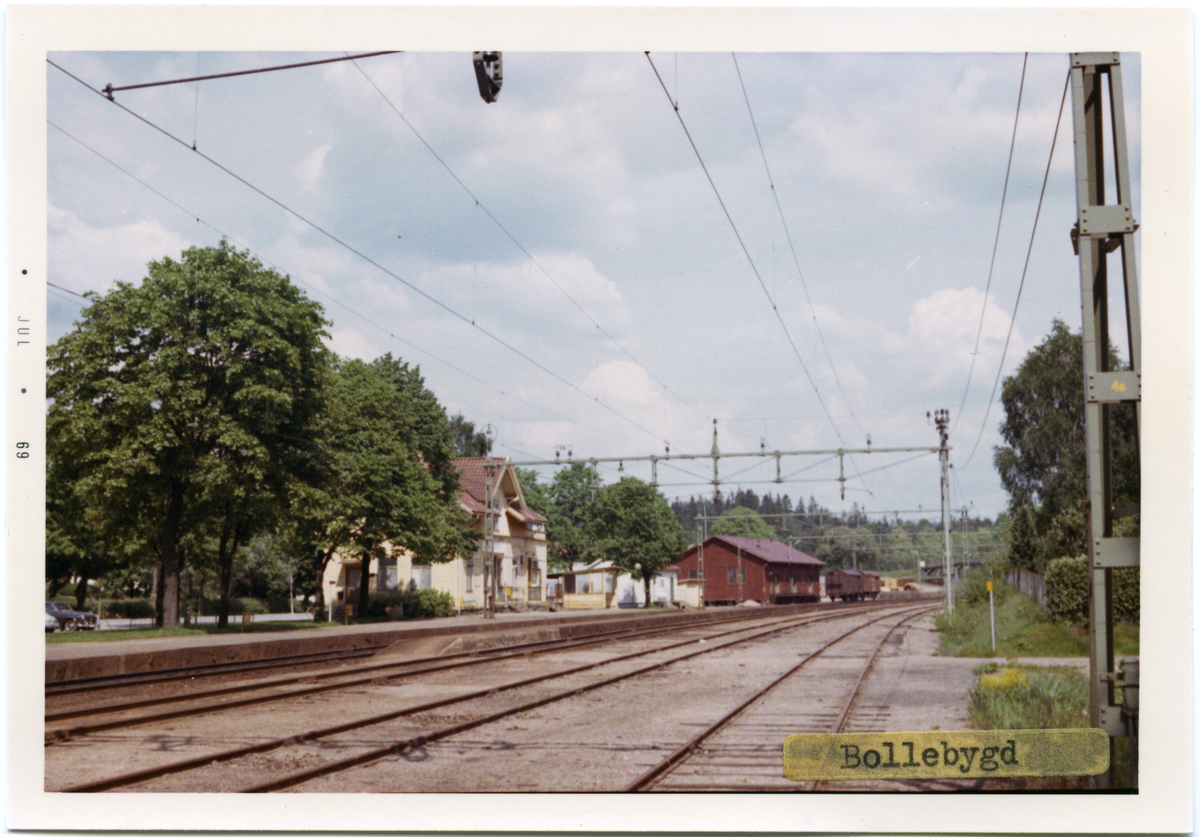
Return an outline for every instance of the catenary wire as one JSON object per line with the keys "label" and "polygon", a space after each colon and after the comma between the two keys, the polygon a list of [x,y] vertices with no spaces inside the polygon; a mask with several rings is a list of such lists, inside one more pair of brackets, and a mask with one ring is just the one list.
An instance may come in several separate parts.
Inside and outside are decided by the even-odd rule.
{"label": "catenary wire", "polygon": [[298,68],[385,55],[396,54],[401,51],[381,51],[350,56],[319,60],[240,71],[155,82],[115,87],[108,85],[103,89],[110,99],[112,93],[130,90],[209,80]]}
{"label": "catenary wire", "polygon": [[962,467],[964,469],[969,465],[977,449],[987,424],[987,420],[996,395],[1013,329],[1015,325],[1016,315],[1027,273],[1038,222],[1043,202],[1066,99],[1070,83],[1070,72],[1068,71],[1044,177],[1023,269],[1016,299],[1013,308],[1013,313],[989,402],[977,438],[970,454]]}
{"label": "catenary wire", "polygon": [[356,62],[352,62],[366,80],[375,90],[389,107],[401,120],[476,205],[516,247],[560,292],[588,320],[624,354],[678,400],[704,418],[711,418],[673,390],[639,360],[589,313],[532,254],[498,218],[486,207],[396,106],[369,75]]}
{"label": "catenary wire", "polygon": [[[386,327],[376,322],[332,296],[321,291],[298,277],[292,277],[293,281],[302,285],[312,292],[386,334],[392,339],[422,353],[431,359],[486,387],[546,414],[590,430],[624,438],[622,435],[569,418],[507,392],[415,344],[396,335]],[[209,223],[124,168],[86,143],[48,119],[47,123],[66,136],[187,215],[220,235],[237,243],[237,239]],[[247,247],[249,251],[277,270],[284,270]],[[76,293],[64,288],[58,288],[69,293]],[[47,282],[50,287],[59,287]]]}
{"label": "catenary wire", "polygon": [[55,288],[60,291],[68,293],[86,300],[87,298],[85,295],[63,287],[59,286],[47,281],[45,284],[49,287]]}
{"label": "catenary wire", "polygon": [[[80,301],[49,289],[48,293],[55,297],[74,304],[80,306],[81,308],[86,307],[86,302],[82,302]],[[72,291],[67,293],[73,293]]]}
{"label": "catenary wire", "polygon": [[[674,112],[733,232],[783,331],[842,447],[846,446],[839,429],[830,412],[789,331],[783,318],[747,248],[693,139],[679,111],[678,107],[671,99],[669,92],[648,51],[645,55],[659,83],[672,106]],[[851,466],[855,471],[857,477],[862,478],[853,457],[848,455]],[[864,489],[873,497],[875,493],[863,482]]]}
{"label": "catenary wire", "polygon": [[979,348],[986,311],[988,295],[992,281],[1006,199],[1014,152],[1028,58],[1028,51],[1024,57],[1011,142],[998,219],[983,301],[981,308],[981,314],[967,379],[960,405],[950,432],[953,432],[961,418],[972,379],[974,366],[979,352]]}
{"label": "catenary wire", "polygon": [[[478,330],[486,336],[550,376],[589,399],[595,404],[652,437],[665,442],[661,437],[584,390],[485,328],[473,322],[463,314],[382,265],[362,252],[251,183],[213,158],[196,149],[190,149],[196,154],[332,241],[352,253],[462,322]],[[132,116],[185,148],[191,148],[185,142],[153,122],[112,99],[47,58],[47,63]]]}
{"label": "catenary wire", "polygon": [[748,95],[735,53],[731,53],[738,78],[767,176],[771,194],[777,209],[801,285],[812,316],[813,322],[827,358],[837,386],[850,415],[863,434],[867,433],[853,410],[839,377],[809,294],[803,272],[799,264],[798,257],[773,179]]}

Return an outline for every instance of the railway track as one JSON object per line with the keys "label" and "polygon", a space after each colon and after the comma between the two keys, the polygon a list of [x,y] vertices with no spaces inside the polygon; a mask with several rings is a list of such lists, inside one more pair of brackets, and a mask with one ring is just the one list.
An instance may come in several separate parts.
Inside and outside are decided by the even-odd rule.
{"label": "railway track", "polygon": [[[162,790],[205,788],[252,791],[279,790],[405,752],[410,753],[432,743],[543,706],[674,665],[679,661],[815,623],[860,617],[863,607],[777,618],[759,617],[750,624],[714,631],[712,623],[682,625],[670,631],[688,638],[661,642],[668,629],[618,632],[625,634],[491,656],[483,660],[465,660],[399,676],[394,684],[389,677],[359,678],[352,684],[343,683],[319,695],[307,694],[305,699],[322,701],[312,709],[325,714],[342,702],[348,715],[364,706],[403,702],[403,706],[383,713],[354,717],[340,724],[277,737],[251,736],[259,740],[222,750],[206,747],[202,754],[181,760],[155,755],[157,763],[143,769],[57,789],[73,791],[98,791],[138,785],[139,789]],[[481,676],[453,670],[492,661],[509,671],[541,667],[538,673],[505,681],[495,679],[481,688],[469,688]],[[278,773],[280,764],[319,762],[300,771],[288,771],[281,779],[261,782],[263,754],[271,755],[270,772]],[[537,665],[534,656],[553,653],[591,659],[574,666],[554,655]],[[193,729],[188,739],[210,739],[215,745],[232,738]],[[412,675],[435,673],[454,682],[419,684]],[[617,643],[644,647],[614,656],[606,646]],[[100,750],[124,743],[93,736]],[[410,699],[399,701],[393,690],[402,686],[412,693]],[[596,673],[614,668],[622,669],[613,676],[596,679]],[[146,738],[160,741],[179,737],[153,733]],[[412,700],[435,692],[442,695],[433,700]],[[238,727],[254,726],[255,721],[242,718]],[[568,688],[553,687],[553,682],[566,679]],[[241,776],[259,777],[257,782],[238,781]],[[445,723],[447,710],[457,723]],[[645,657],[654,661],[640,666]],[[283,757],[274,751],[288,751]]]}
{"label": "railway track", "polygon": [[[907,623],[938,608],[926,607],[896,619],[894,615],[881,616],[848,630],[805,656],[801,661],[739,704],[625,787],[625,792],[648,791],[703,792],[726,791],[776,791],[815,790],[818,783],[799,786],[782,777],[782,742],[787,735],[799,733],[836,733],[844,730],[863,684],[885,642]],[[854,668],[837,662],[801,681],[796,675],[847,642],[852,639],[866,639],[840,659],[856,659],[862,647],[870,649],[854,677]],[[763,706],[767,697],[786,684],[791,686],[790,694],[781,695],[775,706]],[[832,701],[826,699],[842,690],[846,693],[839,711],[830,723]],[[868,629],[884,623],[877,640]],[[826,706],[813,711],[814,700]],[[758,777],[761,782],[750,785],[750,776]],[[795,706],[809,707],[797,713]]]}
{"label": "railway track", "polygon": [[[225,712],[271,702],[298,698],[336,690],[453,669],[479,665],[498,660],[600,644],[624,638],[649,637],[693,628],[764,619],[761,615],[739,613],[726,618],[698,623],[640,628],[620,628],[577,638],[550,639],[450,654],[384,662],[323,672],[310,672],[279,678],[240,683],[209,689],[193,689],[187,669],[172,670],[170,681],[178,681],[185,687],[173,694],[156,694],[151,697],[99,705],[88,701],[57,708],[47,706],[45,739],[47,744],[127,727],[156,723],[217,712]],[[120,714],[116,719],[73,726],[61,726],[61,721]],[[190,704],[179,709],[140,714],[137,710],[152,709],[173,704]],[[93,685],[88,691],[90,699],[98,691],[108,687]],[[234,700],[230,696],[252,692],[260,694]],[[125,688],[125,682],[118,682],[118,688]],[[329,661],[345,659],[337,656]]]}

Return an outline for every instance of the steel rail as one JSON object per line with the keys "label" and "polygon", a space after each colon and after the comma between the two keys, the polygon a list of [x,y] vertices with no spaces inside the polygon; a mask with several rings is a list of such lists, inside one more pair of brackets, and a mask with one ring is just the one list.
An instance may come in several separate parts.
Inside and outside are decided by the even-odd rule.
{"label": "steel rail", "polygon": [[378,644],[349,649],[334,650],[204,665],[171,668],[48,682],[44,685],[46,696],[56,696],[103,689],[115,689],[201,677],[211,677],[280,667],[373,655],[388,645]]}
{"label": "steel rail", "polygon": [[[622,792],[634,792],[644,790],[679,766],[703,743],[729,724],[744,711],[813,660],[846,637],[896,614],[886,614],[856,627],[831,640],[773,681],[758,691],[673,752],[659,764],[644,773],[624,788]],[[901,621],[886,634],[870,657],[851,694],[851,701],[883,642],[903,622],[936,608],[924,608]],[[839,724],[843,722],[849,707],[849,703]]]}
{"label": "steel rail", "polygon": [[[311,741],[447,706],[562,677],[622,661],[695,644],[697,640],[689,639],[684,641],[628,654],[551,673],[489,687],[469,693],[396,710],[330,727],[297,734],[129,773],[66,788],[62,792],[94,792],[118,788],[244,756]],[[781,620],[793,623],[704,650],[715,650],[770,634],[822,621],[828,621],[854,614],[854,609],[847,608],[826,614],[803,614]],[[645,670],[658,668],[686,657],[680,657],[664,663],[654,665]],[[737,629],[716,636],[739,633],[749,629]],[[562,696],[568,696],[581,692],[575,688]]]}
{"label": "steel rail", "polygon": [[[781,626],[643,667],[639,669],[535,700],[480,718],[414,737],[343,759],[290,774],[281,778],[243,789],[242,793],[261,793],[285,789],[310,780],[365,764],[512,716],[568,698],[577,696],[708,653],[810,624],[797,619],[795,624]],[[619,657],[555,674],[533,678],[529,682],[537,682],[686,645],[696,645],[695,639],[684,642]],[[482,692],[483,696],[501,689],[493,689]],[[841,612],[828,618],[846,615]]]}
{"label": "steel rail", "polygon": [[[895,630],[920,614],[915,614],[900,621],[880,639],[859,676],[838,719],[830,730],[831,734],[840,733],[848,719],[862,683],[878,655],[883,645]],[[806,790],[813,791],[823,782],[817,781],[808,782]]]}
{"label": "steel rail", "polygon": [[47,713],[43,720],[49,722],[96,716],[255,691],[299,683],[344,678],[367,673],[374,675],[315,687],[262,696],[183,710],[66,729],[51,730],[45,734],[46,744],[52,744],[91,733],[196,715],[206,714],[326,691],[379,682],[378,672],[401,668],[406,669],[425,663],[446,663],[413,670],[407,670],[382,678],[386,681],[534,654],[566,650],[622,639],[761,618],[769,618],[770,614],[739,614],[732,617],[704,621],[696,620],[681,624],[640,628],[624,628],[576,638],[548,639],[508,646],[361,666],[348,670],[304,674],[270,680],[140,700]]}

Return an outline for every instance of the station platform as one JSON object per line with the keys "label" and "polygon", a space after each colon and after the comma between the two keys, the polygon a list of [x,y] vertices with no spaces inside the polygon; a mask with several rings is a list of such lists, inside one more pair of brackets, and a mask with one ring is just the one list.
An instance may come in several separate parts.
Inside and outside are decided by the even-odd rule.
{"label": "station platform", "polygon": [[478,645],[510,644],[541,639],[581,637],[611,629],[707,621],[729,615],[730,608],[675,610],[629,608],[548,612],[500,613],[491,619],[475,614],[430,619],[329,626],[277,632],[132,639],[103,642],[54,643],[45,645],[45,682],[261,659],[273,657],[386,645],[379,653],[418,655],[443,653],[458,640],[471,639]]}

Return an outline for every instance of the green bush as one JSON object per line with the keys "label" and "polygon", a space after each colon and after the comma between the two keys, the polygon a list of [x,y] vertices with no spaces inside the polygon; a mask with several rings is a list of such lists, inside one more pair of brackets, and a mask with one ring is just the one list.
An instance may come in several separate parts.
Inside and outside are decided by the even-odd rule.
{"label": "green bush", "polygon": [[149,598],[134,598],[130,599],[107,600],[102,603],[106,617],[133,619],[153,618],[155,614],[155,603]]}
{"label": "green bush", "polygon": [[988,580],[993,582],[993,595],[994,603],[998,606],[1004,602],[1015,589],[1004,581],[994,577],[993,573],[985,566],[975,566],[968,570],[964,578],[962,589],[962,598],[967,604],[989,603],[987,584]]}
{"label": "green bush", "polygon": [[368,602],[366,618],[387,618],[386,608],[399,606],[403,608],[403,619],[440,617],[451,615],[454,610],[452,597],[446,592],[430,589],[414,591],[397,591],[372,594]]}
{"label": "green bush", "polygon": [[1139,568],[1122,568],[1114,570],[1114,579],[1113,602],[1115,618],[1132,623],[1140,623],[1140,573]]}
{"label": "green bush", "polygon": [[405,617],[418,618],[428,618],[449,616],[454,612],[453,599],[449,593],[431,589],[409,592],[410,599],[405,603]]}
{"label": "green bush", "polygon": [[[287,613],[292,612],[289,598],[285,595],[281,596],[268,596],[266,602],[267,612],[272,613]],[[302,612],[306,608],[298,601],[295,608],[297,612]]]}
{"label": "green bush", "polygon": [[[1089,585],[1087,559],[1083,557],[1055,559],[1048,564],[1045,577],[1047,592],[1047,611],[1052,620],[1072,625],[1083,626],[1088,625]],[[1113,603],[1114,619],[1137,623],[1140,617],[1140,576],[1138,568],[1121,568],[1113,571]]]}
{"label": "green bush", "polygon": [[1053,559],[1047,566],[1045,577],[1047,600],[1047,612],[1052,620],[1070,625],[1086,625],[1088,621],[1089,587],[1086,559],[1082,557],[1072,558],[1064,558]]}
{"label": "green bush", "polygon": [[399,606],[404,607],[404,615],[407,619],[410,615],[404,601],[408,593],[401,591],[391,591],[393,592],[374,593],[369,597],[366,617],[371,618],[386,618],[386,608]]}
{"label": "green bush", "polygon": [[262,600],[251,598],[230,598],[230,614],[265,614],[269,612],[267,604]]}

